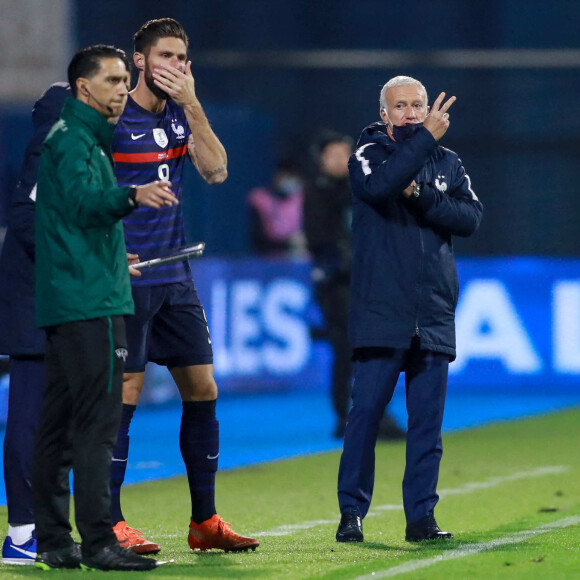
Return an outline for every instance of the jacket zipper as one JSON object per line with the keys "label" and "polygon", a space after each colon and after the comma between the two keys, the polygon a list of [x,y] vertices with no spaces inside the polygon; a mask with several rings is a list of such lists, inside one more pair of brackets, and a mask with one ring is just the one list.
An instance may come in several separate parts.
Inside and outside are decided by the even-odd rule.
{"label": "jacket zipper", "polygon": [[418,318],[420,306],[420,298],[421,296],[420,291],[422,284],[422,280],[424,257],[424,242],[421,229],[419,226],[419,236],[420,240],[421,254],[419,272],[419,285],[417,295],[418,295],[414,336],[420,337],[419,322]]}

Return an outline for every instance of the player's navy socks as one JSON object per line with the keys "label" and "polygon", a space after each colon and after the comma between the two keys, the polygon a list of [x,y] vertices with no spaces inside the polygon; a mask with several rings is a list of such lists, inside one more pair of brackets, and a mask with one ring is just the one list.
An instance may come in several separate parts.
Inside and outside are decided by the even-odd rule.
{"label": "player's navy socks", "polygon": [[136,409],[136,405],[132,405],[122,404],[122,415],[116,444],[113,450],[113,457],[111,467],[110,489],[111,495],[111,506],[110,508],[111,518],[114,525],[120,521],[124,520],[120,503],[120,497],[121,487],[124,480],[128,461],[129,443],[130,439],[129,434],[129,428],[134,413]]}
{"label": "player's navy socks", "polygon": [[183,402],[183,408],[180,435],[180,449],[187,470],[192,506],[192,518],[195,523],[201,523],[210,518],[216,513],[215,504],[215,475],[218,466],[219,444],[219,423],[216,417],[216,401]]}

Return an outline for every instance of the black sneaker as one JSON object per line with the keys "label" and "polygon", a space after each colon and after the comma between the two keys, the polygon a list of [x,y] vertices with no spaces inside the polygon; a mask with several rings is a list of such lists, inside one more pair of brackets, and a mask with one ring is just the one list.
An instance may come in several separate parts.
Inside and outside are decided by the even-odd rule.
{"label": "black sneaker", "polygon": [[103,548],[91,556],[82,556],[81,568],[85,570],[99,570],[142,571],[153,570],[157,565],[157,560],[144,557],[122,547],[116,543]]}
{"label": "black sneaker", "polygon": [[406,541],[415,542],[430,540],[451,540],[455,537],[451,533],[441,530],[438,525],[433,515],[424,518],[412,524],[408,524],[406,528]]}
{"label": "black sneaker", "polygon": [[341,520],[336,533],[336,540],[339,542],[362,542],[364,538],[363,539],[362,521],[360,517],[356,515],[348,513],[346,513],[341,516]]}
{"label": "black sneaker", "polygon": [[72,544],[64,548],[38,553],[36,557],[35,564],[36,567],[44,570],[49,570],[59,568],[75,569],[80,567],[82,558],[79,544]]}

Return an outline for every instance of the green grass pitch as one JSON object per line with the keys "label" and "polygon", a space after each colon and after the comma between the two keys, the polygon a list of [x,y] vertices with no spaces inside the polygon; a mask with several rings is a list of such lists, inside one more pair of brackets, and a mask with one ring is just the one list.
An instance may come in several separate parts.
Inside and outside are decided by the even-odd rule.
{"label": "green grass pitch", "polygon": [[[401,506],[401,483],[404,465],[404,443],[378,444],[376,483],[371,511],[364,521],[365,542],[358,544],[339,544],[333,539],[339,517],[336,496],[336,477],[340,453],[330,453],[293,459],[220,473],[217,480],[217,504],[219,513],[240,533],[260,536],[261,545],[255,552],[232,554],[217,552],[195,553],[189,550],[186,539],[190,512],[187,485],[184,477],[129,486],[123,492],[124,511],[130,525],[138,527],[164,547],[158,557],[163,560],[175,560],[149,573],[151,578],[180,579],[208,578],[253,580],[322,578],[327,579],[374,579],[395,577],[405,579],[580,579],[580,408],[563,412],[444,435],[444,450],[439,487],[441,498],[435,514],[441,527],[455,533],[454,542],[411,544],[404,541],[404,518]],[[47,574],[57,578],[86,578],[87,571],[43,572],[32,567],[1,566],[0,578],[26,578]],[[126,578],[139,573],[107,573],[107,579]],[[6,508],[0,508],[0,515],[6,522]]]}

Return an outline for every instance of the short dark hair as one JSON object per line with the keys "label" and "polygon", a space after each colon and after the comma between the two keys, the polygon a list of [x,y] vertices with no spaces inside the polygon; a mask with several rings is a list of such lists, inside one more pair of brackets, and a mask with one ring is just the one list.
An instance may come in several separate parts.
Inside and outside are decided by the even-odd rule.
{"label": "short dark hair", "polygon": [[77,52],[72,59],[68,67],[68,80],[74,97],[76,98],[77,94],[76,80],[82,77],[90,79],[101,69],[101,60],[108,58],[117,58],[123,61],[128,71],[130,71],[130,64],[124,51],[111,45],[98,44],[84,48]]}
{"label": "short dark hair", "polygon": [[151,47],[161,38],[173,37],[181,39],[188,47],[189,40],[185,30],[179,22],[172,18],[163,18],[147,21],[134,35],[134,51],[147,55]]}
{"label": "short dark hair", "polygon": [[352,149],[354,145],[353,139],[349,136],[334,130],[328,129],[323,129],[318,133],[313,142],[310,149],[313,160],[318,163],[325,149],[330,145],[336,143],[343,143],[347,145]]}

